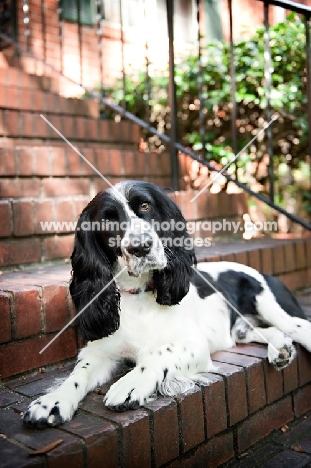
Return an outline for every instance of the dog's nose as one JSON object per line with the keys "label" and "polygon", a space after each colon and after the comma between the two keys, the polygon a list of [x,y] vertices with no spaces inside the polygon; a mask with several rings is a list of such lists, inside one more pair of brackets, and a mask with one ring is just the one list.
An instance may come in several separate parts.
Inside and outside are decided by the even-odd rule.
{"label": "dog's nose", "polygon": [[153,243],[152,237],[148,234],[143,234],[145,235],[141,237],[135,236],[131,237],[130,240],[129,244],[126,248],[127,252],[131,255],[134,255],[138,257],[142,257],[147,255],[151,250]]}

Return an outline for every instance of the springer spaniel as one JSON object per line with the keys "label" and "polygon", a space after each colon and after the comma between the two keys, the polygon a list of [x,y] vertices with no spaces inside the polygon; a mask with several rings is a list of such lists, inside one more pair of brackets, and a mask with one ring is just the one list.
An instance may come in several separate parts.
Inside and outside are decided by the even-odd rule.
{"label": "springer spaniel", "polygon": [[260,342],[268,344],[268,360],[277,370],[289,366],[295,355],[294,340],[311,352],[311,326],[294,297],[278,279],[260,273],[249,267],[232,262],[200,263],[197,270],[193,244],[186,230],[186,223],[177,205],[157,186],[146,182],[126,181],[98,194],[83,211],[78,223],[72,260],[73,277],[69,288],[79,316],[82,336],[90,342],[80,351],[75,368],[65,381],[45,395],[32,402],[24,416],[24,423],[39,428],[58,425],[71,419],[80,402],[88,392],[110,380],[119,362],[125,358],[133,360],[136,366],[112,385],[104,399],[104,404],[112,410],[121,411],[139,408],[156,392],[172,396],[189,389],[197,382],[207,381],[206,373],[213,368],[210,353],[227,349],[238,343]]}

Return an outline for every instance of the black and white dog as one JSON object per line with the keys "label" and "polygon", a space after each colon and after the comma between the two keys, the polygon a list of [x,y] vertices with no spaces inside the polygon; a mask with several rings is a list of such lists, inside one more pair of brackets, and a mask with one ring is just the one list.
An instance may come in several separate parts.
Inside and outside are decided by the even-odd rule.
{"label": "black and white dog", "polygon": [[60,385],[30,404],[24,416],[25,423],[38,428],[57,425],[71,419],[80,402],[88,392],[111,379],[118,364],[123,358],[131,358],[137,365],[112,385],[103,401],[108,408],[120,411],[138,408],[156,391],[163,395],[176,395],[207,379],[206,372],[214,368],[209,355],[215,351],[228,349],[238,343],[260,342],[268,344],[268,361],[279,370],[290,364],[295,355],[294,340],[311,352],[311,323],[307,321],[296,300],[281,282],[273,277],[261,274],[250,267],[230,262],[201,263],[197,270],[194,250],[186,230],[186,223],[177,205],[157,186],[146,182],[126,181],[98,194],[83,211],[78,223],[72,260],[73,275],[70,290],[78,313],[84,309],[79,318],[81,333],[90,342],[80,351],[77,363],[71,375]]}

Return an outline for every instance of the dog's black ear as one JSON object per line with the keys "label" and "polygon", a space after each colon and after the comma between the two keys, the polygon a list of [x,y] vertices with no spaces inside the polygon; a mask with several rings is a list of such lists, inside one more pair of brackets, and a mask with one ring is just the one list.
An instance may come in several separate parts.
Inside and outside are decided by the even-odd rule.
{"label": "dog's black ear", "polygon": [[72,278],[70,286],[70,292],[78,314],[83,310],[79,317],[80,332],[85,340],[94,340],[109,336],[116,331],[119,327],[120,318],[119,313],[120,295],[115,283],[111,269],[112,258],[108,258],[103,247],[100,243],[100,239],[96,237],[96,232],[91,231],[92,223],[96,218],[100,201],[100,194],[98,194],[83,211],[78,222],[75,237],[75,241],[74,250],[71,257],[72,265]]}
{"label": "dog's black ear", "polygon": [[[156,302],[160,304],[172,306],[179,303],[188,292],[191,278],[194,272],[192,266],[196,264],[196,258],[192,240],[187,233],[186,222],[179,208],[167,195],[162,192],[163,200],[159,203],[158,207],[162,217],[162,221],[168,221],[171,227],[170,229],[158,233],[164,244],[165,253],[167,258],[167,267],[162,270],[156,270],[153,275],[154,288],[157,292]],[[159,202],[161,197],[156,197]]]}

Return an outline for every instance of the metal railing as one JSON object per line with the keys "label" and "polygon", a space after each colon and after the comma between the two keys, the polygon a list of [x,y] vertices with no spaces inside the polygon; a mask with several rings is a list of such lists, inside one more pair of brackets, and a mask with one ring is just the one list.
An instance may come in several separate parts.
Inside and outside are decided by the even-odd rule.
{"label": "metal railing", "polygon": [[[100,81],[100,91],[95,91],[83,85],[83,24],[80,0],[72,0],[71,4],[75,6],[80,67],[79,81],[64,74],[64,47],[66,40],[63,31],[65,19],[62,0],[55,1],[56,7],[60,56],[59,68],[52,65],[46,60],[47,35],[48,31],[45,1],[41,1],[41,22],[44,56],[38,56],[32,49],[32,14],[29,0],[13,0],[9,2],[13,17],[21,18],[24,25],[23,32],[25,40],[21,43],[18,30],[8,35],[8,29],[0,29],[0,36],[3,40],[13,44],[20,53],[26,53],[72,83],[83,87],[88,94],[98,99],[109,109],[115,113],[136,123],[150,134],[155,135],[165,144],[170,147],[172,180],[173,189],[179,189],[179,177],[178,152],[188,155],[213,172],[219,172],[206,153],[206,120],[204,116],[204,82],[202,64],[201,32],[203,0],[195,0],[196,16],[198,68],[197,79],[199,106],[199,128],[202,150],[197,152],[178,142],[178,109],[176,103],[176,90],[175,75],[176,59],[174,51],[174,8],[176,1],[166,0],[168,51],[168,99],[170,110],[170,128],[169,135],[160,131],[150,123],[150,102],[152,92],[150,70],[150,59],[148,55],[148,40],[145,41],[146,111],[147,118],[143,119],[128,111],[125,98],[127,73],[125,64],[126,54],[123,19],[122,0],[114,0],[115,5],[119,1],[121,80],[123,98],[120,103],[113,102],[105,96],[104,71],[105,73],[103,50],[104,45],[103,22],[105,18],[105,0],[93,0],[95,14],[93,24],[94,33],[97,37],[97,52]],[[311,155],[311,100],[310,69],[311,62],[310,31],[311,8],[304,5],[284,0],[251,0],[255,3],[262,2],[265,36],[264,54],[265,58],[264,80],[266,100],[265,121],[270,123],[272,114],[271,105],[271,64],[269,11],[272,5],[297,13],[303,17],[305,25],[305,47],[306,61],[308,130],[309,134],[308,144],[309,162]],[[266,147],[269,158],[268,170],[269,188],[269,197],[257,192],[238,179],[238,172],[221,171],[224,177],[244,191],[306,229],[311,230],[311,224],[275,203],[274,180],[274,157],[272,128],[268,126],[266,137]],[[233,154],[237,154],[239,137],[237,124],[238,110],[236,95],[235,43],[233,36],[234,16],[232,12],[232,6],[235,0],[228,0],[231,91],[231,145]],[[145,19],[149,0],[142,0]]]}

